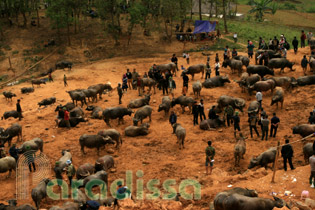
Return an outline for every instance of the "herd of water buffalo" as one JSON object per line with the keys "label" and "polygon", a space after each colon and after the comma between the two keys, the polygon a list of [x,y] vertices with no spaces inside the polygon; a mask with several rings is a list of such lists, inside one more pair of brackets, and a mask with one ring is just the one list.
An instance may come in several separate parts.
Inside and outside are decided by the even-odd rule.
{"label": "herd of water buffalo", "polygon": [[[64,108],[70,111],[70,126],[75,127],[78,123],[88,121],[82,107],[86,104],[86,110],[91,112],[91,119],[103,119],[107,126],[111,127],[110,120],[118,119],[118,125],[124,122],[124,116],[130,116],[134,113],[132,120],[134,124],[125,128],[125,136],[135,137],[149,134],[150,123],[142,123],[148,117],[150,122],[153,109],[150,105],[151,94],[146,94],[141,98],[131,100],[127,107],[112,107],[104,109],[87,103],[97,102],[98,98],[102,100],[102,94],[113,90],[110,84],[97,84],[84,89],[79,89],[67,91],[72,101],[62,106],[58,106],[55,111]],[[243,92],[247,90],[250,95],[254,91],[269,91],[273,93],[271,105],[281,103],[282,108],[284,99],[284,89],[290,91],[295,87],[315,84],[315,75],[303,76],[298,78],[283,76],[274,76],[274,69],[280,68],[282,73],[286,67],[292,70],[293,63],[273,52],[268,51],[270,59],[268,66],[258,65],[249,65],[249,59],[242,55],[223,62],[223,67],[229,66],[233,72],[237,71],[240,76],[238,83]],[[233,190],[238,192],[227,191],[218,194],[214,201],[215,210],[222,210],[233,209],[237,210],[252,209],[257,205],[264,203],[265,209],[280,208],[286,205],[283,200],[275,197],[275,200],[259,198],[255,192],[250,190],[238,188]],[[83,154],[85,154],[84,148],[95,148],[97,152],[107,144],[115,144],[117,149],[123,144],[122,135],[114,128],[100,130],[96,135],[83,134],[78,140]],[[90,180],[99,179],[108,183],[108,176],[107,171],[114,166],[114,160],[112,156],[106,155],[96,160],[95,165],[87,164],[79,166],[76,173],[77,179],[82,179],[84,187]],[[175,98],[164,96],[158,108],[158,112],[164,111],[166,117],[173,106],[180,105],[184,114],[186,106],[191,113],[195,98],[182,95]],[[210,88],[221,87],[231,82],[227,76],[215,76],[202,82],[196,81],[191,85],[195,96],[199,97],[203,88]],[[216,113],[220,112],[228,105],[243,112],[247,102],[241,98],[223,95],[217,99]],[[13,138],[17,136],[17,141],[22,141],[22,126],[16,123],[5,129],[0,127],[0,137],[1,145],[8,143],[10,147]],[[276,148],[271,148],[250,160],[249,169],[257,166],[266,167],[270,163],[274,163],[276,152]],[[40,206],[40,201],[47,196],[45,188],[50,179],[44,179],[32,191],[32,197],[38,210]],[[44,141],[39,138],[23,142],[18,151],[22,154],[29,148],[33,151],[43,152]],[[236,142],[234,151],[235,165],[239,165],[240,160],[246,152],[246,145],[244,137],[239,137]],[[62,155],[54,169],[57,178],[63,179],[61,175],[66,166],[66,161],[72,158],[70,151],[62,151]],[[199,127],[203,130],[211,130],[225,125],[224,119],[219,118],[215,119],[206,119],[201,122]],[[16,168],[15,158],[8,156],[0,160],[0,173],[10,172]],[[303,138],[315,132],[315,125],[304,124],[293,127],[293,134],[300,134]],[[178,141],[179,149],[183,148],[186,135],[186,131],[183,125],[176,122],[173,126]],[[202,77],[206,69],[206,64],[191,65],[184,73],[192,76],[201,73]],[[148,78],[142,78],[143,89],[149,88],[148,93],[159,84],[158,80],[152,76]],[[176,74],[176,67],[174,63],[157,65],[157,69],[161,75],[166,72]],[[46,84],[43,79],[35,79],[31,81],[32,87],[22,87],[21,94],[31,94],[35,90],[34,85]],[[58,209],[66,209],[70,205],[74,205],[76,209],[88,199],[80,192],[80,198],[73,203],[69,202]],[[259,102],[251,101],[248,107],[248,113],[259,113]],[[51,97],[38,102],[38,107],[51,105],[56,102],[56,97]],[[18,118],[19,114],[14,110],[4,112],[2,119],[7,119],[11,117]],[[303,150],[306,161],[312,153],[312,144],[306,144]],[[56,63],[56,68],[72,68],[72,62]],[[2,93],[7,100],[12,100],[17,94],[6,91]],[[58,127],[67,127],[63,118],[59,123]],[[110,203],[114,200],[107,199],[99,202],[103,204]],[[248,69],[242,74],[243,65]],[[22,206],[24,210],[31,206]],[[81,102],[81,108],[76,105]],[[274,77],[265,77],[269,75]]]}

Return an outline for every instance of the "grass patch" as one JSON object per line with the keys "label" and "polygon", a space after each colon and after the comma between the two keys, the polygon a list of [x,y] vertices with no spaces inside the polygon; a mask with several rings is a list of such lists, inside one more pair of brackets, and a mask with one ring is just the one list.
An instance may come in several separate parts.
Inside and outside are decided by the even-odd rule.
{"label": "grass patch", "polygon": [[279,4],[279,5],[278,9],[283,10],[295,10],[296,12],[297,9],[296,4],[291,3],[287,2],[283,3],[285,4]]}
{"label": "grass patch", "polygon": [[315,13],[315,6],[314,6],[307,8],[306,11],[308,13]]}

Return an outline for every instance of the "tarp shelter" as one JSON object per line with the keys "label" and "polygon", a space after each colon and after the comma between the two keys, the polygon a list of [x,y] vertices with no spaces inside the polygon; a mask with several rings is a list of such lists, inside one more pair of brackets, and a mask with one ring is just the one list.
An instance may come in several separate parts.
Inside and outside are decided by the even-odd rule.
{"label": "tarp shelter", "polygon": [[196,20],[195,22],[195,26],[193,34],[203,33],[207,33],[210,32],[215,31],[216,25],[216,21],[212,22],[208,21]]}

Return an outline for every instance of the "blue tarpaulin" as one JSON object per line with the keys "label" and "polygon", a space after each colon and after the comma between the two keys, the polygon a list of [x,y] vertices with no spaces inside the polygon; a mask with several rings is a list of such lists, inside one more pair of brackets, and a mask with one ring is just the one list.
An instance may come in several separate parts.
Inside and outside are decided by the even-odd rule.
{"label": "blue tarpaulin", "polygon": [[216,26],[216,22],[210,23],[210,21],[208,21],[196,20],[195,22],[195,26],[193,34],[203,33],[212,32],[210,31],[215,31]]}

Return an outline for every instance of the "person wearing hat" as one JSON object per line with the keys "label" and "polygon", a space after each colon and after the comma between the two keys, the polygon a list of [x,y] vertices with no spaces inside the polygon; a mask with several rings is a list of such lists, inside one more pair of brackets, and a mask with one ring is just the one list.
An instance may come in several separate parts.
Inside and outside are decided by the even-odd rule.
{"label": "person wearing hat", "polygon": [[6,157],[6,153],[4,147],[4,145],[1,145],[0,148],[0,158],[2,158]]}
{"label": "person wearing hat", "polygon": [[122,104],[121,99],[123,95],[123,91],[121,87],[121,85],[122,84],[118,83],[117,92],[118,92],[119,100],[119,104]]}
{"label": "person wearing hat", "polygon": [[292,170],[296,169],[294,168],[292,163],[293,151],[292,147],[289,143],[289,140],[287,139],[285,140],[285,144],[286,145],[282,146],[281,150],[281,154],[283,158],[284,168],[285,171],[287,171],[287,163],[288,161],[291,169]]}
{"label": "person wearing hat", "polygon": [[204,111],[204,100],[202,99],[200,99],[199,107],[200,121],[201,123],[201,121],[206,119],[206,117]]}
{"label": "person wearing hat", "polygon": [[[208,141],[208,145],[205,150],[206,156],[206,160],[205,164],[206,170],[206,175],[211,175],[213,166],[214,158],[215,154],[215,150],[213,146],[212,148],[212,141]],[[210,167],[210,171],[209,173],[208,164]]]}
{"label": "person wearing hat", "polygon": [[118,181],[117,184],[116,199],[115,197],[114,204],[114,208],[112,209],[116,210],[117,207],[117,210],[121,207],[120,206],[118,200],[122,200],[128,198],[129,198],[133,199],[131,195],[131,191],[129,190],[127,186],[122,186],[122,182],[120,181]]}
{"label": "person wearing hat", "polygon": [[192,108],[193,120],[194,127],[196,125],[198,125],[198,121],[199,109],[199,104],[198,106],[197,101],[194,101],[194,104]]}
{"label": "person wearing hat", "polygon": [[57,119],[55,120],[56,124],[56,126],[57,128],[59,124],[62,119],[64,119],[64,111],[62,105],[60,104],[55,111],[58,111]]}
{"label": "person wearing hat", "polygon": [[66,162],[67,166],[66,172],[68,179],[70,183],[70,187],[72,183],[72,179],[75,174],[75,167],[73,165],[71,160],[67,160]]}
{"label": "person wearing hat", "polygon": [[250,40],[247,47],[248,51],[248,54],[249,58],[253,58],[253,54],[254,50],[255,47],[251,41]]}
{"label": "person wearing hat", "polygon": [[36,171],[35,162],[35,151],[30,149],[32,148],[31,147],[27,145],[26,148],[25,146],[26,152],[24,154],[25,158],[26,157],[28,164],[30,173],[31,171],[32,173],[32,167],[30,166],[33,166],[34,173]]}
{"label": "person wearing hat", "polygon": [[64,112],[64,117],[65,123],[67,128],[70,129],[71,128],[70,121],[70,116],[69,112],[66,107],[63,108]]}
{"label": "person wearing hat", "polygon": [[297,54],[298,49],[298,45],[299,43],[296,36],[295,36],[292,42],[293,47],[294,49],[294,53]]}
{"label": "person wearing hat", "polygon": [[22,111],[20,103],[20,99],[18,99],[17,102],[16,106],[16,110],[18,114],[19,120],[21,120],[23,118],[22,113]]}
{"label": "person wearing hat", "polygon": [[234,125],[234,136],[236,139],[236,131],[237,129],[240,133],[240,121],[239,112],[237,111],[235,111],[235,115],[232,117],[232,121]]}
{"label": "person wearing hat", "polygon": [[19,149],[16,148],[16,144],[14,143],[9,150],[10,157],[11,155],[14,159],[15,157],[16,163],[18,160],[18,156],[19,158],[18,153],[19,155]]}
{"label": "person wearing hat", "polygon": [[189,78],[186,74],[186,73],[183,72],[182,76],[183,78],[183,86],[182,93],[185,97],[186,95],[188,90],[188,86]]}
{"label": "person wearing hat", "polygon": [[174,55],[173,53],[171,60],[171,62],[175,64],[176,65],[176,69],[178,72],[178,60],[175,53]]}
{"label": "person wearing hat", "polygon": [[174,98],[174,89],[176,89],[176,84],[172,77],[170,75],[168,82],[169,91],[173,98]]}

